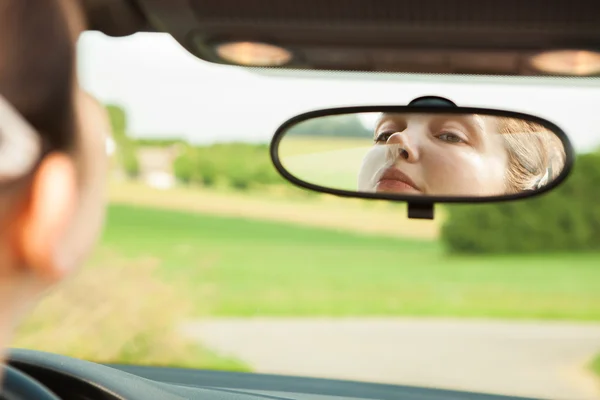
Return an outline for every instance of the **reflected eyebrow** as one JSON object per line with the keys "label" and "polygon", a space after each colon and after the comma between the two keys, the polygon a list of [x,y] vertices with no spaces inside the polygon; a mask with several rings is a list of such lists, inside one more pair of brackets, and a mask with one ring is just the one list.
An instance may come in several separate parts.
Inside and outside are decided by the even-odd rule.
{"label": "reflected eyebrow", "polygon": [[[476,140],[481,141],[485,132],[485,124],[482,117],[479,115],[473,114],[469,115],[451,114],[438,114],[431,116],[430,125],[438,125],[450,121],[458,123],[462,125],[467,129],[467,133]],[[382,113],[375,125],[374,136],[376,137],[380,129],[383,124],[390,121],[395,122],[401,121],[406,121],[406,117],[404,114]]]}
{"label": "reflected eyebrow", "polygon": [[438,124],[444,122],[453,121],[459,123],[467,128],[469,134],[473,136],[478,140],[482,140],[485,130],[484,126],[485,126],[483,119],[478,115],[473,114],[469,116],[459,115],[452,115],[447,114],[443,115],[440,115],[431,122]]}
{"label": "reflected eyebrow", "polygon": [[374,131],[374,136],[376,137],[379,130],[384,123],[397,118],[403,118],[403,114],[397,113],[399,114],[389,113],[381,113],[377,120],[376,121]]}
{"label": "reflected eyebrow", "polygon": [[383,113],[382,112],[376,120],[374,126],[374,135],[376,135],[380,127],[385,120],[387,116],[387,114]]}

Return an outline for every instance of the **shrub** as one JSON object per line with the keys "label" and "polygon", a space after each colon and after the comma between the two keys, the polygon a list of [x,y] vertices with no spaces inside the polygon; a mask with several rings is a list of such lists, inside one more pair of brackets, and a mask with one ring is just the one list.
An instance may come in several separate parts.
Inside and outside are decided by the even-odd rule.
{"label": "shrub", "polygon": [[198,147],[190,147],[175,160],[174,167],[174,173],[178,180],[185,183],[194,183],[211,186],[219,182],[225,182],[231,187],[238,190],[247,190],[256,186],[286,183],[279,175],[271,163],[268,151],[268,146],[263,144],[229,143]]}
{"label": "shrub", "polygon": [[181,289],[185,285],[180,282],[166,282],[159,272],[159,260],[151,258],[128,259],[104,249],[92,263],[64,285],[56,289],[45,298],[18,330],[14,346],[56,353],[101,363],[137,364],[236,370],[249,370],[246,366],[236,361],[220,357],[185,338],[178,328],[190,314],[193,306]]}
{"label": "shrub", "polygon": [[600,377],[600,355],[597,355],[593,361],[592,360],[591,367],[592,371],[596,374],[599,379]]}
{"label": "shrub", "polygon": [[140,167],[139,160],[137,154],[137,148],[133,143],[129,142],[124,142],[117,150],[118,157],[120,158],[123,169],[128,177],[134,179],[139,177],[140,171]]}
{"label": "shrub", "polygon": [[136,145],[146,147],[156,147],[163,148],[172,146],[177,145],[185,145],[185,140],[178,138],[135,138],[134,141]]}
{"label": "shrub", "polygon": [[205,186],[213,186],[216,184],[219,177],[218,165],[216,165],[214,161],[201,155],[196,155],[193,161],[194,170],[192,174],[195,181],[204,185]]}
{"label": "shrub", "polygon": [[181,182],[187,184],[191,183],[194,174],[195,168],[195,159],[191,149],[187,149],[175,158],[173,165],[173,171],[176,178]]}
{"label": "shrub", "polygon": [[294,126],[288,131],[287,135],[298,136],[311,136],[334,137],[349,137],[368,138],[372,136],[372,132],[364,126],[357,115],[351,114],[343,114],[312,119],[305,121]]}
{"label": "shrub", "polygon": [[560,186],[551,192],[529,199],[517,201],[482,205],[454,206],[448,207],[448,216],[441,230],[442,240],[450,251],[464,253],[526,253],[556,251],[596,251],[600,249],[600,153],[591,153],[578,156],[571,176]]}
{"label": "shrub", "polygon": [[119,106],[115,105],[107,105],[106,107],[109,117],[111,124],[112,131],[116,142],[118,142],[126,136],[127,126],[127,121],[126,114],[123,108]]}
{"label": "shrub", "polygon": [[139,160],[137,154],[137,147],[135,143],[127,134],[127,118],[124,109],[116,105],[107,105],[106,107],[111,124],[113,136],[116,147],[116,160],[129,178],[137,178],[140,173],[140,169]]}

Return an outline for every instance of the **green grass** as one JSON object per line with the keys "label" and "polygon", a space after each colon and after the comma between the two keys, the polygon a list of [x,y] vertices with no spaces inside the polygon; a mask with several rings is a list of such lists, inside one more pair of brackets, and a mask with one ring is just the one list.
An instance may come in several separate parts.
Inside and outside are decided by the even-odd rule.
{"label": "green grass", "polygon": [[[246,362],[224,355],[220,354],[198,345],[194,349],[200,354],[197,355],[192,352],[190,354],[191,356],[187,363],[182,363],[177,367],[199,368],[204,369],[224,371],[235,372],[252,372],[252,368]],[[139,364],[139,359],[133,359],[131,364]],[[162,366],[172,367],[173,363],[170,363]],[[203,361],[200,364],[197,360],[199,359]]]}
{"label": "green grass", "polygon": [[374,145],[371,137],[363,138],[328,137],[312,136],[297,136],[289,135],[284,137],[280,143],[279,148],[279,155],[286,157],[318,153],[367,147]]}
{"label": "green grass", "polygon": [[[136,364],[243,371],[250,371],[250,367],[243,362],[208,349],[190,338],[182,337],[176,329],[181,323],[186,321],[195,308],[194,299],[180,289],[185,285],[174,280],[166,281],[161,271],[160,260],[150,257],[125,257],[101,245],[83,269],[61,285],[60,289],[50,292],[19,327],[12,346],[56,353],[102,363]],[[60,329],[56,328],[60,320]]]}
{"label": "green grass", "polygon": [[362,148],[341,150],[304,155],[300,155],[282,158],[282,164],[290,173],[303,181],[325,187],[353,191],[357,191],[357,179],[363,159],[369,149],[367,146]]}
{"label": "green grass", "polygon": [[287,224],[113,205],[109,212],[104,244],[124,254],[157,257],[167,279],[184,277],[199,314],[222,316],[353,316],[398,315],[600,320],[600,254],[580,254],[478,257],[447,256],[436,242],[364,236],[338,231],[296,226]]}
{"label": "green grass", "polygon": [[600,355],[598,355],[594,360],[591,365],[591,368],[594,373],[600,378]]}
{"label": "green grass", "polygon": [[317,136],[311,137],[295,137],[291,136],[283,139],[280,145],[280,158],[283,165],[291,174],[306,182],[325,187],[353,191],[357,190],[357,177],[363,159],[369,149],[374,145],[370,138],[361,139],[353,138],[321,138]]}

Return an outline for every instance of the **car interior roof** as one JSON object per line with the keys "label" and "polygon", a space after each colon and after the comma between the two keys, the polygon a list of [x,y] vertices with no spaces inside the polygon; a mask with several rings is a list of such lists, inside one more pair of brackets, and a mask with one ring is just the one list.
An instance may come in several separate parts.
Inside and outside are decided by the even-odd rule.
{"label": "car interior roof", "polygon": [[542,51],[566,49],[595,49],[600,47],[600,3],[587,0],[553,1],[551,7],[546,0],[419,0],[314,0],[292,1],[269,0],[113,0],[81,0],[88,16],[90,30],[97,30],[111,36],[126,36],[138,32],[165,32],[170,34],[187,50],[206,61],[223,63],[213,49],[215,44],[231,40],[264,41],[292,50],[297,56],[290,67],[296,69],[453,74],[514,75],[540,75],[527,61],[533,55]]}

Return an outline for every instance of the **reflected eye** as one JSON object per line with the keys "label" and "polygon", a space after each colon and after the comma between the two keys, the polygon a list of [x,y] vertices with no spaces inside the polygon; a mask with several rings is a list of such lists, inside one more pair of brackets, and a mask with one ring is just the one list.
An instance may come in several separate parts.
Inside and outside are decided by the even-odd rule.
{"label": "reflected eye", "polygon": [[395,131],[387,131],[379,134],[375,139],[375,143],[384,143],[388,141],[391,135],[395,133]]}
{"label": "reflected eye", "polygon": [[457,134],[455,133],[449,132],[445,132],[437,136],[437,138],[443,141],[450,143],[466,143],[466,140],[465,140]]}

